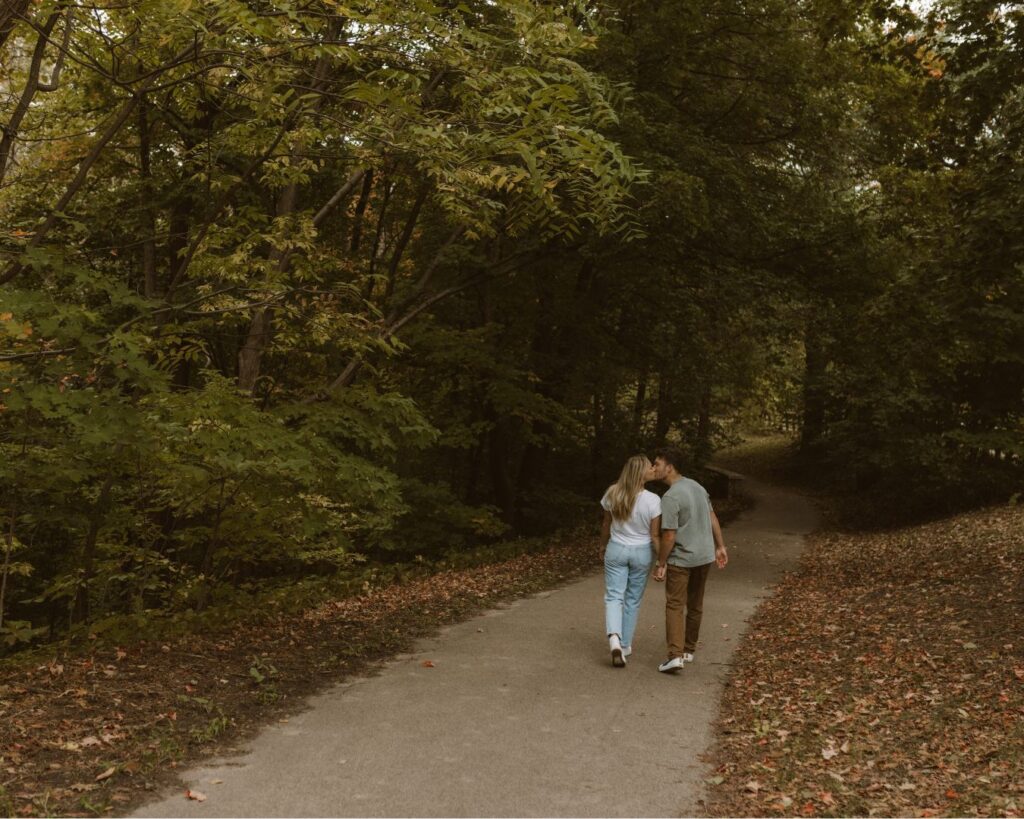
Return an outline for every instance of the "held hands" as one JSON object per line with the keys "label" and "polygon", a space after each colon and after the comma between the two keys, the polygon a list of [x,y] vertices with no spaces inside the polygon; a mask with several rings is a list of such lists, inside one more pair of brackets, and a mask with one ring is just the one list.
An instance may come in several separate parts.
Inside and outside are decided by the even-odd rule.
{"label": "held hands", "polygon": [[660,582],[664,581],[666,575],[667,567],[664,565],[656,565],[653,574],[653,578],[656,582]]}

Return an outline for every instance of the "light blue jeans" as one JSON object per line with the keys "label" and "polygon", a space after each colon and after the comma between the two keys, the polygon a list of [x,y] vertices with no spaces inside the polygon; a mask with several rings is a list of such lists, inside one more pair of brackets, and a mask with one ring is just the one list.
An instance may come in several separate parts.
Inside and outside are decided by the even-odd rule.
{"label": "light blue jeans", "polygon": [[605,600],[606,622],[606,634],[619,634],[622,646],[631,646],[636,626],[640,603],[648,581],[652,558],[652,545],[638,546],[627,546],[609,540],[604,557],[606,589]]}

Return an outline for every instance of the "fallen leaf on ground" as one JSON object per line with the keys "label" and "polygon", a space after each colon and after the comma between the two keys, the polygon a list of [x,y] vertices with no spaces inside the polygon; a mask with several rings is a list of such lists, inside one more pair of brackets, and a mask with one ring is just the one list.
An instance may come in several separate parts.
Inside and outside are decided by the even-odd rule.
{"label": "fallen leaf on ground", "polygon": [[427,668],[431,668],[435,667],[435,663],[433,661],[429,660],[424,660],[421,664],[421,666]]}
{"label": "fallen leaf on ground", "polygon": [[112,766],[95,777],[95,781],[99,782],[107,779],[112,776],[116,771],[116,766]]}
{"label": "fallen leaf on ground", "polygon": [[203,802],[207,799],[206,795],[200,792],[191,790],[187,790],[185,794],[188,799],[199,802]]}

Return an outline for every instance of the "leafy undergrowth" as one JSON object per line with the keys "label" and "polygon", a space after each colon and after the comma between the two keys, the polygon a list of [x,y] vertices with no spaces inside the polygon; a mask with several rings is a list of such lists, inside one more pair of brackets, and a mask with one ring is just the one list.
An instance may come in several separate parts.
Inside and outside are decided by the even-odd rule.
{"label": "leafy undergrowth", "polygon": [[175,769],[214,753],[229,751],[262,724],[300,708],[303,696],[409,648],[415,639],[488,606],[563,583],[597,568],[601,557],[594,535],[579,531],[547,551],[463,571],[449,571],[349,598],[327,602],[299,614],[286,614],[210,636],[195,635],[172,642],[148,642],[67,653],[31,667],[10,660],[0,667],[0,815],[99,815],[124,812],[151,797],[156,788],[176,781]]}
{"label": "leafy undergrowth", "polygon": [[710,759],[717,768],[709,788],[708,811],[714,816],[1022,816],[1024,806],[1024,509],[991,508],[920,526],[867,534],[824,532],[811,538],[798,570],[786,576],[752,620],[738,655],[718,720],[719,739]]}

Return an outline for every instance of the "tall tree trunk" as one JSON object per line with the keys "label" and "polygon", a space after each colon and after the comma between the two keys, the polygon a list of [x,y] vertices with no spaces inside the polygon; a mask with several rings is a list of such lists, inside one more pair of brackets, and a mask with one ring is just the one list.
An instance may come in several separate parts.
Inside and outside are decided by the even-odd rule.
{"label": "tall tree trunk", "polygon": [[711,432],[712,422],[711,387],[708,383],[703,385],[700,399],[696,437],[694,444],[694,456],[696,464],[702,466],[707,462],[712,452]]}
{"label": "tall tree trunk", "polygon": [[[561,404],[565,401],[568,385],[565,375],[566,367],[573,353],[572,344],[576,331],[571,322],[556,324],[559,311],[550,285],[555,280],[541,268],[536,275],[539,310],[531,349],[530,370],[539,376],[538,394]],[[531,490],[544,482],[551,456],[551,450],[547,442],[555,431],[549,421],[535,419],[532,423],[532,440],[526,444],[516,481],[518,497],[522,500]],[[574,298],[577,303],[584,298],[592,282],[594,271],[593,259],[587,258],[581,262],[574,287]],[[519,524],[526,523],[519,509]]]}
{"label": "tall tree trunk", "polygon": [[[0,139],[0,184],[2,184],[11,162],[15,144],[22,121],[30,109],[36,93],[46,87],[40,78],[41,67],[52,32],[60,18],[59,12],[49,16],[37,34],[26,83],[18,102],[9,119],[2,127],[3,135]],[[10,13],[7,8],[11,4],[5,3],[0,9],[0,25],[4,25],[3,16]],[[13,27],[13,18],[8,15],[8,20]]]}
{"label": "tall tree trunk", "polygon": [[[260,374],[263,353],[271,336],[274,310],[270,307],[256,309],[252,317],[246,341],[238,355],[238,384],[241,389],[252,393]],[[344,183],[321,207],[313,217],[312,222],[314,228],[319,228],[333,209],[351,193],[367,173],[364,169],[358,169],[349,175]],[[290,215],[296,210],[297,185],[293,182],[283,190],[277,204],[277,216]],[[269,256],[269,261],[279,277],[287,273],[293,254],[292,249],[274,249]]]}
{"label": "tall tree trunk", "polygon": [[140,191],[142,199],[140,203],[143,225],[142,259],[143,277],[143,291],[146,298],[152,299],[158,297],[158,290],[156,268],[156,242],[155,193],[152,180],[151,163],[150,128],[148,119],[149,105],[145,96],[140,102],[138,113],[140,171],[142,180]]}
{"label": "tall tree trunk", "polygon": [[824,342],[817,322],[812,319],[807,326],[804,339],[805,353],[805,367],[803,389],[803,412],[801,429],[800,448],[803,455],[813,455],[825,432],[826,406],[826,391],[824,379],[828,362]]}
{"label": "tall tree trunk", "polygon": [[4,559],[2,569],[0,573],[0,628],[3,624],[5,611],[6,593],[12,555],[14,548],[15,529],[17,518],[17,509],[16,502],[12,502],[8,527],[4,535]]}
{"label": "tall tree trunk", "polygon": [[499,416],[492,406],[488,405],[486,413],[493,425],[488,437],[488,461],[491,482],[495,503],[501,511],[503,520],[511,526],[516,524],[516,493],[510,470],[511,450],[511,438],[508,419]]}
{"label": "tall tree trunk", "polygon": [[[260,374],[263,354],[270,336],[273,318],[273,310],[268,307],[256,309],[252,316],[246,339],[238,355],[238,389],[252,393]],[[298,190],[297,183],[291,182],[281,191],[276,204],[276,217],[288,216],[295,212]],[[287,252],[275,247],[269,254],[269,262],[271,266],[280,266]]]}
{"label": "tall tree trunk", "polygon": [[670,381],[663,370],[658,376],[658,393],[656,406],[655,439],[658,445],[663,445],[671,424],[671,402]]}
{"label": "tall tree trunk", "polygon": [[[75,604],[75,621],[80,622],[87,622],[90,616],[89,595],[89,587],[94,574],[95,555],[99,532],[109,507],[114,476],[113,466],[111,466],[90,516],[89,527],[83,546],[82,571],[82,581],[78,589]],[[115,449],[115,455],[120,448]]]}
{"label": "tall tree trunk", "polygon": [[211,576],[213,572],[214,558],[219,545],[220,528],[226,503],[225,498],[226,479],[222,478],[220,482],[219,494],[214,523],[204,554],[200,569],[203,580],[197,591],[196,610],[203,611],[208,604],[211,585]]}
{"label": "tall tree trunk", "polygon": [[369,169],[363,179],[363,184],[359,199],[355,209],[350,244],[350,253],[354,254],[358,252],[361,241],[365,212],[373,186],[374,176],[373,170]]}
{"label": "tall tree trunk", "polygon": [[648,380],[648,374],[644,371],[638,378],[636,393],[634,401],[632,424],[632,436],[636,446],[639,447],[643,445],[643,425],[646,406],[646,399]]}

